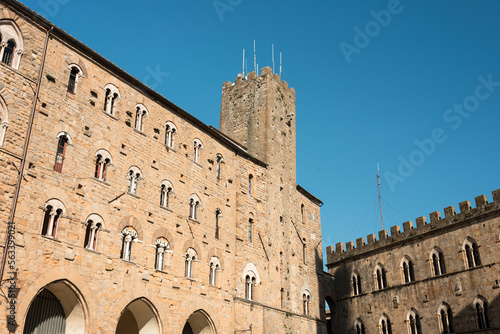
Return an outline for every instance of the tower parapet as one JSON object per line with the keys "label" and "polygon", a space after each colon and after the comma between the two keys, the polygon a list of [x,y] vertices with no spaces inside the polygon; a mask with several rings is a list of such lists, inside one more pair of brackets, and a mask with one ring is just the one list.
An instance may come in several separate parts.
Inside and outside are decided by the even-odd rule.
{"label": "tower parapet", "polygon": [[358,238],[355,243],[350,241],[345,244],[342,242],[337,243],[334,247],[329,245],[326,249],[327,257],[327,264],[331,264],[352,257],[380,248],[393,246],[400,243],[404,243],[411,239],[420,237],[432,232],[445,228],[451,225],[459,225],[493,212],[500,210],[500,189],[492,191],[493,202],[488,203],[486,195],[480,195],[475,198],[476,207],[472,209],[470,201],[464,201],[459,204],[460,213],[456,214],[455,207],[451,206],[444,209],[445,218],[442,218],[439,211],[429,213],[430,222],[427,224],[427,218],[423,216],[416,218],[416,227],[412,221],[403,222],[403,232],[398,225],[390,227],[390,237],[387,230],[382,230],[378,232],[379,238],[377,239],[375,234],[368,235],[365,243],[365,238]]}

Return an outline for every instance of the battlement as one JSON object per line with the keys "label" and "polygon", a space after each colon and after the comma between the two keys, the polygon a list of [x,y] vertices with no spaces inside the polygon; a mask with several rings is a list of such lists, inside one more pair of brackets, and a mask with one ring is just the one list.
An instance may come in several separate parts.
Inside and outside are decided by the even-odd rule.
{"label": "battlement", "polygon": [[441,217],[441,212],[437,211],[429,213],[430,223],[427,222],[427,218],[423,216],[416,218],[416,227],[412,221],[403,222],[403,232],[398,225],[390,227],[390,237],[387,230],[382,230],[378,232],[378,241],[375,234],[368,235],[365,242],[365,238],[358,238],[355,244],[352,240],[345,244],[341,242],[335,245],[335,251],[333,246],[326,247],[327,259],[327,264],[331,264],[355,255],[363,254],[363,253],[404,241],[427,233],[469,220],[479,217],[488,213],[500,210],[500,189],[492,191],[493,202],[488,203],[486,195],[476,196],[475,201],[476,207],[472,209],[470,201],[466,201],[459,203],[460,213],[456,214],[455,207],[451,206],[444,209],[444,218]]}
{"label": "battlement", "polygon": [[274,73],[270,67],[263,67],[260,72],[261,72],[260,76],[257,76],[255,71],[248,73],[246,77],[237,77],[234,83],[227,81],[223,83],[223,90],[234,88],[241,88],[251,83],[261,80],[271,79],[278,83],[282,88],[295,97],[295,92],[294,88],[288,87],[288,83],[283,80],[282,82],[280,75],[276,73]]}

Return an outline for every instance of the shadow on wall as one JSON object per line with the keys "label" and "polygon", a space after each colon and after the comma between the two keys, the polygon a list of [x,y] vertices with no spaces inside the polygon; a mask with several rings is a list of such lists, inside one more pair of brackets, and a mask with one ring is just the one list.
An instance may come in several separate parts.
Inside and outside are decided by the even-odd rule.
{"label": "shadow on wall", "polygon": [[[470,300],[464,300],[465,296],[457,296],[439,297],[444,299],[452,305],[453,318],[452,322],[454,333],[491,333],[500,334],[500,294],[494,299],[490,296],[499,293],[492,289],[490,295],[483,295],[487,302],[488,328],[479,330],[474,302],[474,298]],[[335,273],[335,286],[331,285],[330,297],[325,287],[325,297],[330,307],[331,313],[331,330],[327,332],[328,334],[349,333],[353,333],[353,321],[357,316],[356,311],[351,309],[351,305],[345,298],[350,297],[350,275],[353,270],[352,265],[348,264],[346,266],[338,267]],[[377,302],[391,304],[390,294],[382,294],[377,297],[373,296]],[[436,317],[436,327],[438,324],[437,314],[437,310],[428,310],[420,316],[428,317]],[[453,299],[468,305],[460,310],[453,307]],[[423,312],[424,308],[420,304],[417,309]],[[422,328],[424,334],[426,328]],[[392,318],[391,321],[398,321]],[[334,304],[337,300],[337,305]],[[364,287],[364,280],[362,284]]]}
{"label": "shadow on wall", "polygon": [[453,314],[453,320],[454,330],[458,333],[500,333],[500,295],[492,300],[488,299],[488,296],[483,296],[488,301],[487,312],[489,325],[489,329],[484,329],[478,330],[476,311],[475,307],[473,304],[473,300],[470,301],[468,306],[458,312]]}

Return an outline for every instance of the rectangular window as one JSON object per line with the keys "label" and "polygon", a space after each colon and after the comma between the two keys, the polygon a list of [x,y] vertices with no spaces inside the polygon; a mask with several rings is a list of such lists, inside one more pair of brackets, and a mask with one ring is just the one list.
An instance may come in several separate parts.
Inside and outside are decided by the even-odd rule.
{"label": "rectangular window", "polygon": [[252,234],[253,230],[252,232],[253,226],[253,219],[249,219],[248,228],[248,238],[249,242],[252,242],[253,232]]}

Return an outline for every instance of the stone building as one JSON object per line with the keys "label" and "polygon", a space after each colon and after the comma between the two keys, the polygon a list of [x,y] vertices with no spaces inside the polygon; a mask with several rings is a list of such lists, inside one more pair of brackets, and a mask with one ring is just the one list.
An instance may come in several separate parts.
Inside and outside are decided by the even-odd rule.
{"label": "stone building", "polygon": [[335,287],[326,297],[330,304],[332,326],[336,329],[335,333],[407,333],[411,334],[430,333],[500,333],[500,270],[499,266],[500,242],[500,190],[493,191],[493,201],[489,203],[485,195],[475,198],[476,207],[472,208],[469,201],[460,203],[460,214],[452,206],[444,209],[445,217],[441,219],[440,212],[431,212],[429,224],[425,217],[416,218],[416,226],[411,221],[403,223],[403,232],[398,225],[390,228],[390,237],[385,229],[379,232],[378,240],[374,234],[346,244],[338,243],[335,248],[327,246],[327,265],[329,273],[334,276]]}
{"label": "stone building", "polygon": [[[1,0],[0,5],[0,166],[2,177],[0,188],[1,245],[4,252],[3,283],[8,295],[0,301],[7,315],[0,317],[0,331],[5,333],[7,327],[15,333],[204,333],[326,333],[323,282],[328,275],[323,274],[320,213],[321,201],[296,184],[295,153],[295,91],[268,68],[223,85],[220,131],[203,123],[60,29],[14,0]],[[6,244],[15,228],[14,243]],[[24,143],[29,134],[31,140],[24,150]]]}

